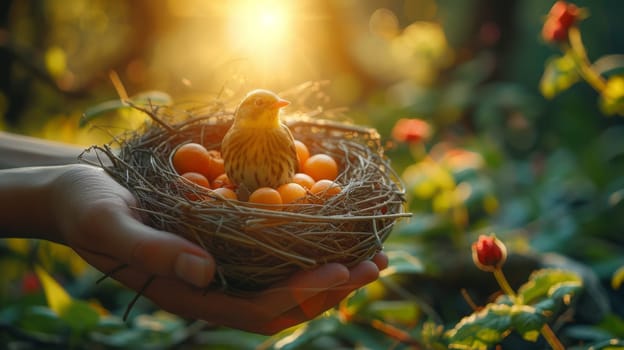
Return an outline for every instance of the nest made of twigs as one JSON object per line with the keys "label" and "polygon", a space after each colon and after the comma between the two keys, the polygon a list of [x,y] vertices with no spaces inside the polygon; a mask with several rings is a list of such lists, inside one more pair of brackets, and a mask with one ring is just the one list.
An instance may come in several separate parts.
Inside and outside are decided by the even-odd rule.
{"label": "nest made of twigs", "polygon": [[[370,258],[380,251],[396,220],[404,215],[404,191],[399,178],[384,156],[379,134],[375,130],[346,123],[303,117],[287,117],[282,120],[290,129],[294,137],[307,145],[311,153],[326,153],[338,161],[340,173],[336,180],[342,187],[342,192],[326,200],[309,194],[305,203],[284,205],[279,211],[240,201],[223,199],[180,179],[170,162],[171,155],[180,144],[194,142],[202,144],[208,149],[219,149],[221,140],[233,121],[233,114],[222,109],[198,113],[189,112],[186,119],[179,121],[172,117],[171,109],[152,107],[142,110],[152,117],[142,129],[131,132],[111,145],[91,147],[100,160],[100,165],[117,181],[132,192],[138,200],[138,210],[143,214],[146,223],[158,229],[174,233],[200,245],[214,256],[218,266],[217,284],[226,291],[237,293],[258,290],[285,279],[300,269],[310,269],[329,262],[336,262],[351,266]],[[212,198],[205,201],[191,201],[189,193]]]}

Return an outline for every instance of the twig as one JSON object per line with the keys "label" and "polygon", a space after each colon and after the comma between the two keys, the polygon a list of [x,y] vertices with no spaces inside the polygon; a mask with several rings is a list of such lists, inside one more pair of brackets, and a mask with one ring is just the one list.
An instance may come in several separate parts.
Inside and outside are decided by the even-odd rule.
{"label": "twig", "polygon": [[466,302],[471,308],[473,311],[477,311],[481,309],[474,301],[465,288],[462,288],[460,291]]}
{"label": "twig", "polygon": [[133,307],[144,292],[153,281],[154,280],[156,276],[152,274],[146,281],[135,295],[131,301],[128,305],[124,313],[123,318],[123,322],[127,321],[130,312]]}
{"label": "twig", "polygon": [[129,100],[125,100],[124,103],[127,104],[133,108],[142,112],[146,114],[153,120],[159,124],[161,126],[171,133],[175,133],[177,131],[176,130],[164,121],[158,117],[157,117],[155,112],[153,110],[158,108],[150,104],[151,110],[145,109],[147,108],[140,107]]}
{"label": "twig", "polygon": [[95,282],[96,284],[100,284],[102,282],[106,279],[113,276],[113,275],[122,270],[128,267],[128,265],[126,264],[121,264],[109,272],[106,273]]}

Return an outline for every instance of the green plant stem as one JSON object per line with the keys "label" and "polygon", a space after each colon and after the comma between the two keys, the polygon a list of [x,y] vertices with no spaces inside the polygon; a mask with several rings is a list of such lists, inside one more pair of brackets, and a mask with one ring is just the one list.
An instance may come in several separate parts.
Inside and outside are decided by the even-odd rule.
{"label": "green plant stem", "polygon": [[540,332],[545,339],[551,347],[554,350],[565,350],[564,346],[563,345],[558,338],[550,326],[549,326],[548,323],[544,324],[540,331]]}
{"label": "green plant stem", "polygon": [[[507,294],[512,300],[515,304],[517,301],[517,296],[515,292],[507,280],[501,268],[497,266],[493,271],[494,276],[497,282],[505,294]],[[540,332],[550,346],[554,350],[565,350],[565,348],[551,328],[546,322],[541,329]]]}
{"label": "green plant stem", "polygon": [[412,156],[415,162],[419,162],[423,160],[427,155],[427,152],[425,146],[423,142],[418,142],[414,143],[410,143],[409,146],[410,153]]}
{"label": "green plant stem", "polygon": [[592,69],[591,64],[582,41],[580,30],[576,26],[572,26],[568,32],[568,38],[573,55],[576,59],[580,73],[584,80],[594,88],[597,92],[601,93],[606,87],[606,80],[598,73]]}
{"label": "green plant stem", "polygon": [[501,288],[505,294],[506,294],[510,297],[515,300],[516,298],[516,294],[508,282],[501,268],[497,267],[493,272],[495,278]]}

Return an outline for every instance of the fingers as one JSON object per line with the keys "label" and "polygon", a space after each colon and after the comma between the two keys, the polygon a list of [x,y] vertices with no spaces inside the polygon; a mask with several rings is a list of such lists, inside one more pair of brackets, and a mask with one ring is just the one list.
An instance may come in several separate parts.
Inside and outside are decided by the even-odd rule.
{"label": "fingers", "polygon": [[[207,293],[201,289],[193,287],[176,279],[157,277],[142,294],[163,309],[181,316],[205,320],[220,325],[257,333],[269,335],[309,320],[333,307],[355,290],[375,280],[378,276],[379,268],[374,262],[366,261],[349,270],[338,264],[329,264],[312,271],[302,272],[294,277],[282,287],[263,292],[256,298],[239,298],[216,291]],[[132,267],[128,267],[110,276],[136,291],[141,289],[151,275]],[[94,266],[104,271],[111,271],[120,264],[107,257],[89,252],[79,251],[81,255]],[[299,293],[294,291],[299,289],[303,291]],[[289,291],[289,286],[296,289]]]}
{"label": "fingers", "polygon": [[342,300],[355,290],[377,279],[379,274],[379,270],[376,264],[371,261],[364,261],[350,270],[350,277],[348,282],[322,293],[313,296],[267,323],[261,328],[261,333],[266,334],[273,334],[284,329],[306,321],[319,315],[338,304]]}
{"label": "fingers", "polygon": [[208,285],[214,276],[215,266],[213,258],[200,247],[181,237],[149,227],[140,222],[130,206],[136,205],[136,201],[129,191],[117,183],[101,169],[88,166],[76,166],[71,168],[55,181],[53,193],[58,202],[64,204],[55,207],[64,236],[65,243],[73,247],[108,256],[142,270],[147,273],[160,276],[177,277],[194,285],[203,287]]}
{"label": "fingers", "polygon": [[99,252],[116,252],[118,258],[127,263],[155,275],[181,278],[185,281],[199,287],[205,287],[212,281],[215,271],[215,263],[212,257],[200,247],[179,236],[154,229],[141,223],[130,215],[129,211],[104,207],[100,210],[105,212],[95,222],[99,226],[92,231],[92,240],[101,242]]}
{"label": "fingers", "polygon": [[[197,312],[197,303],[209,303],[213,301],[211,297],[206,295],[201,289],[193,287],[176,278],[160,277],[153,279],[154,275],[147,273],[142,270],[129,266],[119,269],[121,262],[106,256],[78,249],[78,254],[92,265],[113,279],[149,299],[156,305],[164,310],[184,317],[195,318],[200,318]],[[228,307],[227,303],[221,302],[224,306]],[[151,280],[148,286],[145,284]],[[130,299],[126,302],[130,303]]]}
{"label": "fingers", "polygon": [[387,268],[389,263],[389,260],[387,255],[383,252],[379,252],[379,253],[375,255],[372,259],[372,260],[377,266],[379,271],[381,271]]}
{"label": "fingers", "polygon": [[284,284],[272,287],[265,291],[255,298],[258,303],[272,306],[271,312],[275,315],[281,314],[296,305],[300,304],[314,296],[341,285],[349,281],[350,277],[350,271],[343,265],[334,263],[330,263],[309,271],[303,271],[296,274],[288,281]]}
{"label": "fingers", "polygon": [[381,269],[387,267],[387,257],[383,254],[378,254],[373,261],[364,261],[348,271],[343,265],[335,264],[328,264],[314,270],[300,273],[295,276],[284,290],[278,292],[274,289],[264,292],[261,297],[262,301],[271,304],[279,304],[273,300],[281,302],[283,306],[274,309],[276,316],[290,309],[289,305],[297,305],[299,310],[309,319],[314,317],[336,304],[354,290],[377,279]]}
{"label": "fingers", "polygon": [[[159,277],[152,280],[145,289],[145,284],[152,276],[141,270],[128,266],[128,267],[115,272],[109,276],[127,287],[138,292],[162,309],[182,317],[194,319],[201,319],[215,324],[253,332],[259,332],[258,328],[270,318],[259,311],[252,299],[237,298],[218,291],[212,292],[207,292],[203,289],[194,287],[175,278]],[[79,254],[93,265],[104,271],[113,271],[120,263],[105,256],[79,250]]]}

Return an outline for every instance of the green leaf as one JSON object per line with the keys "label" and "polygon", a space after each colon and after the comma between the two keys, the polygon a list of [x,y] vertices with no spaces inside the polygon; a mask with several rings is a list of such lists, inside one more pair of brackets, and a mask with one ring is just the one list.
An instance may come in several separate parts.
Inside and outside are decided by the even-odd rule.
{"label": "green leaf", "polygon": [[569,305],[571,302],[571,298],[577,294],[582,288],[581,282],[577,281],[570,281],[557,284],[552,287],[551,288],[548,293],[548,297],[557,300],[561,300],[565,305]]}
{"label": "green leaf", "polygon": [[607,331],[601,328],[596,326],[582,325],[571,325],[565,327],[564,336],[569,339],[574,339],[576,342],[581,341],[585,343],[590,342],[601,341],[613,337],[614,335]]}
{"label": "green leaf", "polygon": [[341,323],[335,318],[319,318],[304,324],[298,327],[292,328],[278,335],[279,339],[274,344],[274,349],[286,350],[303,349],[308,344],[317,338],[329,334],[336,332],[341,327]]}
{"label": "green leaf", "polygon": [[613,275],[611,281],[612,288],[615,290],[619,289],[624,281],[624,266],[621,266],[623,267],[618,268]]}
{"label": "green leaf", "polygon": [[585,344],[581,347],[575,347],[568,349],[571,350],[581,349],[602,350],[624,350],[624,340],[622,339],[612,338],[614,339],[610,339],[590,344]]}
{"label": "green leaf", "polygon": [[170,95],[164,92],[160,91],[152,90],[154,91],[149,91],[141,92],[129,98],[133,103],[140,104],[147,104],[151,103],[154,105],[172,105],[173,101]]}
{"label": "green leaf", "polygon": [[[532,304],[538,301],[538,300],[550,297],[556,291],[551,289],[562,283],[569,282],[577,283],[579,288],[582,282],[581,277],[576,273],[569,271],[554,269],[543,269],[535,272],[530,276],[528,282],[521,286],[518,291],[519,302],[523,304]],[[565,296],[557,294],[561,297]]]}
{"label": "green leaf", "polygon": [[0,310],[0,325],[6,325],[13,324],[19,319],[21,312],[21,311],[20,307],[14,304],[13,304],[5,306],[1,309]]}
{"label": "green leaf", "polygon": [[448,220],[436,214],[420,213],[418,214],[420,215],[412,217],[409,221],[401,222],[397,227],[392,237],[395,242],[401,239],[408,240],[412,240],[416,238],[428,239],[432,239],[435,237],[444,237],[448,236],[449,232],[452,228],[452,227]]}
{"label": "green leaf", "polygon": [[[368,349],[389,349],[396,343],[389,337],[382,336],[381,333],[371,332],[369,328],[363,327],[353,323],[343,324],[337,331],[336,335],[352,344],[357,344],[357,348]],[[323,347],[320,349],[326,349],[329,347]],[[308,349],[304,347],[300,349]]]}
{"label": "green leaf", "polygon": [[[568,304],[581,287],[581,279],[576,273],[561,270],[547,269],[537,271],[530,276],[528,282],[519,289],[517,304],[508,304],[507,298],[499,298],[496,303],[489,304],[482,310],[462,319],[451,331],[447,332],[450,342],[451,348],[460,349],[485,349],[498,343],[512,330],[517,331],[525,340],[535,342],[539,337],[541,328],[548,320],[548,316],[556,311],[562,305]],[[534,303],[534,306],[525,304],[521,301]]]}
{"label": "green leaf", "polygon": [[145,341],[146,335],[144,330],[130,329],[126,329],[110,333],[110,334],[99,332],[91,332],[89,335],[92,340],[103,345],[115,348],[136,348],[140,345],[145,345]]}
{"label": "green leaf", "polygon": [[592,65],[593,70],[600,75],[606,76],[614,74],[620,74],[624,73],[624,55],[620,54],[609,54],[601,57],[595,60]]}
{"label": "green leaf", "polygon": [[152,314],[143,314],[139,315],[133,319],[133,325],[137,330],[141,330],[143,334],[142,339],[140,344],[144,346],[163,347],[169,347],[182,341],[187,335],[185,323],[181,318],[177,316],[164,311],[157,311]]}
{"label": "green leaf", "polygon": [[127,324],[119,317],[112,315],[105,315],[100,317],[97,326],[94,331],[107,333],[120,331],[128,328]]}
{"label": "green leaf", "polygon": [[122,109],[126,109],[131,108],[125,103],[121,99],[112,100],[103,102],[91,107],[87,108],[79,121],[79,127],[83,127],[87,125],[90,121],[105,114],[112,112],[116,112]]}
{"label": "green leaf", "polygon": [[66,322],[73,331],[79,333],[92,328],[98,323],[99,315],[96,310],[87,303],[80,300],[73,300],[69,294],[44,270],[40,266],[35,266],[35,272],[39,278],[50,309],[58,315],[62,320]]}
{"label": "green leaf", "polygon": [[138,315],[133,321],[134,326],[139,329],[143,329],[151,331],[166,332],[173,332],[178,330],[184,328],[185,325],[183,320],[177,316],[163,311],[157,311],[150,315],[146,314]]}
{"label": "green leaf", "polygon": [[571,55],[567,54],[566,55],[554,58],[547,61],[546,66],[539,85],[542,95],[548,99],[552,99],[558,94],[564,91],[580,80],[580,78],[574,58]]}
{"label": "green leaf", "polygon": [[244,332],[235,329],[219,328],[206,331],[199,334],[194,337],[194,345],[202,344],[199,347],[195,346],[190,348],[203,349],[201,348],[209,349],[230,350],[253,349],[259,348],[259,344],[261,344],[267,340],[267,336],[252,333]]}
{"label": "green leaf", "polygon": [[86,302],[81,300],[73,300],[62,312],[60,316],[70,327],[74,331],[80,333],[94,328],[99,323],[99,314],[93,307]]}
{"label": "green leaf", "polygon": [[416,257],[403,250],[395,250],[386,252],[389,260],[388,268],[382,271],[381,276],[387,276],[395,274],[401,274],[420,273],[424,271],[424,266],[419,258]]}
{"label": "green leaf", "polygon": [[608,314],[601,320],[600,324],[600,328],[606,330],[615,336],[620,337],[620,338],[624,337],[624,319],[618,315],[614,314]]}
{"label": "green leaf", "polygon": [[371,303],[364,312],[368,314],[373,318],[377,318],[382,319],[388,322],[413,323],[417,320],[420,314],[420,308],[415,302],[399,300],[395,301],[384,300],[380,300]]}
{"label": "green leaf", "polygon": [[453,349],[485,349],[498,343],[504,338],[511,328],[512,323],[511,319],[512,309],[509,305],[489,304],[484,309],[464,318],[451,330],[446,333],[450,343],[449,346]]}
{"label": "green leaf", "polygon": [[57,334],[67,330],[67,326],[63,323],[55,312],[46,306],[38,305],[27,308],[21,316],[18,322],[19,328],[25,331],[38,333],[53,334]]}
{"label": "green leaf", "polygon": [[349,314],[355,314],[359,312],[364,308],[370,303],[371,299],[368,292],[370,290],[367,288],[362,288],[357,290],[348,297],[341,302],[340,309],[345,311]]}
{"label": "green leaf", "polygon": [[423,343],[431,347],[435,344],[440,344],[443,336],[444,328],[442,325],[439,325],[434,322],[430,321],[425,321],[422,327],[421,336]]}
{"label": "green leaf", "polygon": [[533,305],[537,311],[538,312],[543,315],[550,315],[558,309],[558,307],[559,303],[558,303],[553,299],[548,298],[538,302]]}
{"label": "green leaf", "polygon": [[[106,101],[86,109],[79,122],[79,127],[84,127],[92,120],[105,114],[131,108],[127,102],[120,99]],[[171,96],[164,92],[158,91],[147,91],[136,95],[129,98],[130,102],[138,106],[147,105],[169,105],[173,104]]]}
{"label": "green leaf", "polygon": [[511,325],[527,341],[535,342],[538,338],[540,334],[540,330],[546,322],[548,320],[534,308],[526,305],[514,305],[511,309]]}

